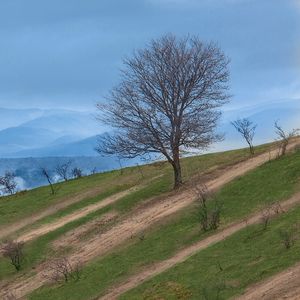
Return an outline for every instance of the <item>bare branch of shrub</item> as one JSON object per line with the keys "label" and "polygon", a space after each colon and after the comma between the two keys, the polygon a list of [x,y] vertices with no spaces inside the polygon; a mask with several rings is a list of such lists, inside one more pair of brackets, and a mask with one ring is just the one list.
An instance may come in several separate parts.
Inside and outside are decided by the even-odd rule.
{"label": "bare branch of shrub", "polygon": [[246,118],[242,118],[244,119],[238,119],[235,121],[231,122],[231,123],[239,133],[240,133],[247,143],[249,147],[250,152],[253,156],[254,153],[253,140],[255,133],[255,129],[256,131],[257,124],[254,124],[253,122]]}
{"label": "bare branch of shrub", "polygon": [[76,264],[71,264],[69,260],[65,257],[61,258],[59,258],[52,261],[49,264],[50,273],[45,274],[45,278],[46,277],[52,281],[56,282],[60,282],[62,281],[67,282],[73,279],[77,280],[80,279],[81,274],[82,266],[80,262],[74,263]]}
{"label": "bare branch of shrub", "polygon": [[270,209],[266,209],[262,211],[261,216],[261,222],[263,226],[263,230],[266,230],[269,224],[269,223],[271,216]]}
{"label": "bare branch of shrub", "polygon": [[82,171],[79,167],[76,167],[72,169],[72,174],[74,178],[78,178],[77,179],[82,177],[83,176],[83,172]]}
{"label": "bare branch of shrub", "polygon": [[199,212],[198,210],[200,221],[201,227],[203,231],[214,230],[215,230],[219,227],[220,221],[221,210],[222,206],[218,201],[214,200],[214,207],[211,209],[209,209],[206,202],[212,198],[212,196],[207,187],[205,184],[199,185],[194,184],[194,190],[196,195],[199,206]]}
{"label": "bare branch of shrub", "polygon": [[54,182],[53,184],[52,178],[49,171],[48,172],[47,168],[43,167],[41,167],[41,172],[42,174],[46,179],[49,184],[51,190],[51,194],[54,195],[56,191],[54,187]]}
{"label": "bare branch of shrub", "polygon": [[24,256],[23,251],[24,243],[16,241],[7,241],[2,247],[2,252],[3,256],[9,259],[11,263],[15,268],[18,272],[21,268],[21,266]]}
{"label": "bare branch of shrub", "polygon": [[2,187],[1,189],[4,194],[11,194],[11,195],[15,193],[16,191],[17,186],[17,182],[15,180],[15,176],[12,172],[6,171],[4,175],[5,176],[0,176],[0,187]]}
{"label": "bare branch of shrub", "polygon": [[283,156],[286,154],[286,150],[289,143],[292,138],[296,137],[299,133],[299,129],[293,129],[289,132],[284,131],[282,127],[278,124],[278,121],[276,121],[274,125],[275,127],[275,132],[277,136],[277,140],[279,141],[279,151],[278,156]]}
{"label": "bare branch of shrub", "polygon": [[59,176],[65,181],[68,181],[69,177],[70,168],[72,163],[72,160],[68,160],[67,162],[60,164],[59,163],[56,167],[56,171]]}

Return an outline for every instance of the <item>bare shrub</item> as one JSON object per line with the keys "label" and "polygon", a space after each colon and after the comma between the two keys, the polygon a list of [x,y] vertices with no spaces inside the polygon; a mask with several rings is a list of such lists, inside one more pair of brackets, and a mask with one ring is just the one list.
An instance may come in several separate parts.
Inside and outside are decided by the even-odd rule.
{"label": "bare shrub", "polygon": [[61,258],[59,258],[52,261],[49,264],[50,273],[45,274],[46,277],[52,281],[59,282],[63,281],[66,282],[71,281],[69,280],[74,279],[76,280],[80,279],[81,274],[82,266],[80,262],[74,263],[76,264],[71,264],[69,260],[65,257]]}
{"label": "bare shrub", "polygon": [[70,161],[69,159],[67,162],[60,164],[59,163],[56,167],[56,171],[59,176],[65,181],[68,181],[69,177],[70,168],[72,163],[71,159]]}
{"label": "bare shrub", "polygon": [[246,141],[249,147],[250,153],[253,154],[254,154],[253,140],[255,133],[255,129],[256,131],[257,124],[254,124],[253,122],[246,118],[242,118],[244,119],[239,119],[235,121],[231,122],[231,123],[235,128],[242,136]]}
{"label": "bare shrub", "polygon": [[51,178],[50,172],[47,168],[43,167],[41,167],[41,172],[42,174],[46,179],[49,184],[50,190],[51,190],[51,194],[54,195],[56,191],[54,187],[54,182],[52,180],[52,176]]}
{"label": "bare shrub", "polygon": [[74,178],[81,178],[83,175],[83,173],[81,169],[77,167],[76,167],[72,169],[72,174]]}
{"label": "bare shrub", "polygon": [[200,208],[199,209],[199,215],[201,226],[203,231],[207,231],[209,228],[208,214],[207,201],[210,197],[208,190],[206,185],[202,185],[198,186],[196,185],[194,188]]}
{"label": "bare shrub", "polygon": [[283,212],[285,212],[280,203],[277,202],[273,204],[271,208],[275,214],[285,213]]}
{"label": "bare shrub", "polygon": [[[199,204],[199,210],[198,210],[201,227],[203,231],[214,230],[215,230],[219,227],[220,221],[221,210],[222,206],[218,201],[214,200],[212,200],[212,196],[207,187],[205,184],[203,184],[199,186],[195,185],[194,189],[197,197],[197,200]],[[207,203],[208,200],[214,201],[214,207],[211,209],[208,208]]]}
{"label": "bare shrub", "polygon": [[299,133],[299,129],[294,129],[289,132],[285,132],[282,127],[278,124],[278,121],[276,121],[274,125],[275,127],[275,132],[277,136],[277,140],[279,141],[279,151],[278,156],[283,156],[286,154],[286,150],[289,143],[292,138],[296,137]]}
{"label": "bare shrub", "polygon": [[209,218],[209,229],[214,230],[216,230],[219,226],[220,223],[221,209],[222,208],[219,202],[215,201],[214,206],[215,204],[215,206],[210,213]]}
{"label": "bare shrub", "polygon": [[17,184],[15,180],[15,176],[12,172],[6,171],[4,175],[5,176],[0,176],[0,186],[2,186],[2,188],[1,189],[4,194],[11,194],[11,195],[15,193],[17,186]]}
{"label": "bare shrub", "polygon": [[97,173],[97,168],[95,167],[92,169],[91,170],[90,174],[93,175]]}
{"label": "bare shrub", "polygon": [[263,230],[266,230],[269,224],[269,223],[271,216],[270,209],[266,209],[262,211],[261,216],[261,221],[263,228]]}
{"label": "bare shrub", "polygon": [[18,272],[21,268],[21,266],[24,256],[23,251],[24,243],[15,241],[7,241],[2,247],[2,252],[3,256],[9,259],[11,263],[15,268]]}

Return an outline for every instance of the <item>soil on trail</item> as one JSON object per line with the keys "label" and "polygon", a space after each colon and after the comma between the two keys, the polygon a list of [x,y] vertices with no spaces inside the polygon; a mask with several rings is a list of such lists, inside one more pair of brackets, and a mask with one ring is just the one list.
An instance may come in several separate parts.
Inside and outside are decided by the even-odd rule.
{"label": "soil on trail", "polygon": [[79,219],[89,214],[109,205],[117,201],[123,197],[137,190],[139,187],[134,187],[127,190],[113,195],[102,200],[94,204],[89,205],[77,210],[76,211],[58,219],[59,220],[42,225],[39,227],[31,230],[25,233],[18,237],[18,241],[26,242],[55,230],[71,222]]}
{"label": "soil on trail", "polygon": [[[189,190],[183,190],[174,195],[165,198],[159,201],[155,202],[150,206],[133,210],[129,216],[118,223],[107,231],[81,245],[67,257],[72,264],[79,262],[86,263],[94,258],[105,254],[114,248],[127,240],[143,231],[150,226],[170,215],[177,212],[193,203],[195,199],[195,194]],[[221,188],[223,185],[268,161],[273,157],[277,156],[277,149],[270,152],[259,155],[224,169],[222,174],[216,178],[205,182],[209,190],[215,190]],[[17,299],[22,297],[48,282],[44,275],[47,273],[47,264],[42,264],[34,270],[38,273],[31,277],[21,275],[13,280],[0,284],[0,298],[2,299],[9,292],[13,292]],[[170,263],[177,263],[185,259],[194,252],[204,248],[211,243],[213,243],[229,235],[238,230],[230,227],[216,236],[210,237],[210,242],[206,242],[203,246],[194,246],[193,250],[186,250],[188,254],[182,253],[175,259],[169,260],[162,263],[162,267],[154,273],[154,275],[167,268]],[[293,148],[298,142],[290,144],[289,149]],[[243,229],[244,223],[240,223]]]}
{"label": "soil on trail", "polygon": [[285,271],[275,275],[268,279],[264,281],[252,286],[247,289],[245,293],[236,299],[239,300],[270,300],[279,299],[300,300],[300,264],[295,265],[297,266],[292,267]]}
{"label": "soil on trail", "polygon": [[108,226],[115,222],[118,217],[118,213],[113,211],[100,216],[100,217],[93,220],[84,224],[79,227],[69,231],[57,239],[53,241],[52,245],[53,245],[54,250],[63,251],[64,248],[75,247],[82,243],[86,243],[89,238],[93,235],[99,235],[107,230]]}
{"label": "soil on trail", "polygon": [[98,187],[81,193],[64,198],[59,202],[54,204],[51,206],[46,208],[41,211],[34,214],[28,217],[23,218],[19,221],[0,228],[0,239],[1,239],[17,231],[22,228],[31,224],[43,218],[53,214],[65,208],[86,198],[90,198],[96,196],[102,192],[102,188]]}
{"label": "soil on trail", "polygon": [[[225,239],[240,230],[250,225],[261,222],[262,215],[261,212],[255,214],[240,222],[230,225],[221,231],[182,250],[172,257],[166,260],[146,267],[145,270],[129,278],[118,286],[114,286],[107,294],[98,300],[110,300],[117,299],[118,296],[135,287],[158,274],[163,272],[177,264],[183,262],[197,252]],[[280,207],[276,204],[269,209],[270,217],[274,216],[283,212],[300,203],[300,193],[298,193],[289,199],[280,203]],[[263,298],[251,298],[244,298],[248,300],[253,299],[265,299]],[[278,298],[265,298],[268,299],[280,299]],[[300,279],[300,271],[297,278]]]}

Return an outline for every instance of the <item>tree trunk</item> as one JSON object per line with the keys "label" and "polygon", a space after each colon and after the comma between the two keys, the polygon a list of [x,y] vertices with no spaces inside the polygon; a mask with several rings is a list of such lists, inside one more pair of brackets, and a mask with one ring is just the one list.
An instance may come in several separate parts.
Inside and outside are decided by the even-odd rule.
{"label": "tree trunk", "polygon": [[247,141],[247,142],[249,146],[250,154],[253,155],[254,153],[254,148],[252,144],[252,143]]}
{"label": "tree trunk", "polygon": [[178,189],[183,183],[182,181],[181,168],[179,156],[179,150],[177,153],[177,150],[175,154],[174,152],[172,167],[173,165],[174,175],[174,189]]}

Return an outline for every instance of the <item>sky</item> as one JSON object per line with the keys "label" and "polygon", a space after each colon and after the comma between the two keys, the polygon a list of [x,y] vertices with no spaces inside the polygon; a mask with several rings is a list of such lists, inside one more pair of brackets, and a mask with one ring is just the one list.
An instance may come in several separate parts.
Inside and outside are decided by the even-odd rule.
{"label": "sky", "polygon": [[232,101],[227,108],[237,108],[293,99],[300,99],[300,0],[117,0],[25,0],[0,0],[0,107],[11,108],[59,108],[89,111],[95,110],[95,103],[103,101],[109,90],[119,82],[119,71],[122,66],[122,59],[131,55],[134,49],[145,47],[150,40],[167,33],[183,36],[187,34],[198,35],[203,41],[216,41],[230,59],[231,87]]}

